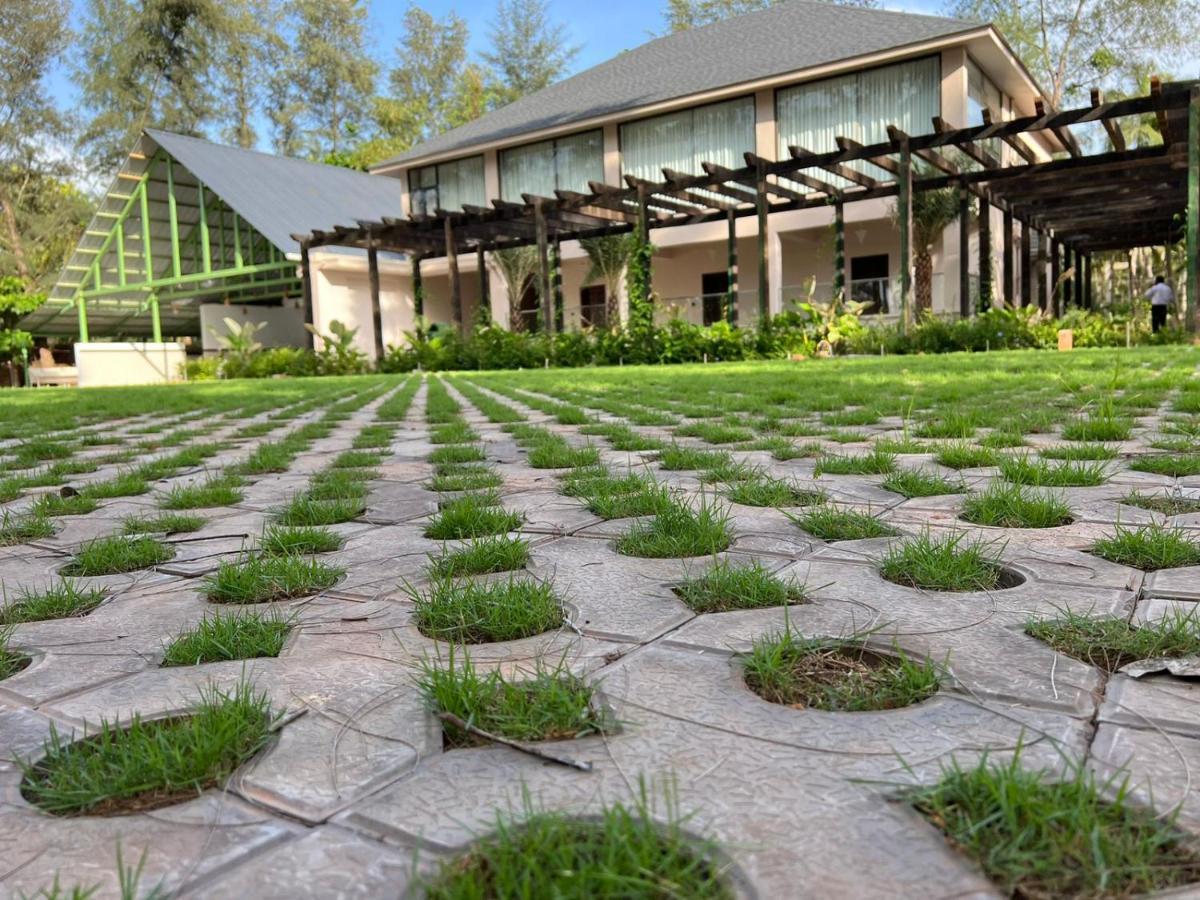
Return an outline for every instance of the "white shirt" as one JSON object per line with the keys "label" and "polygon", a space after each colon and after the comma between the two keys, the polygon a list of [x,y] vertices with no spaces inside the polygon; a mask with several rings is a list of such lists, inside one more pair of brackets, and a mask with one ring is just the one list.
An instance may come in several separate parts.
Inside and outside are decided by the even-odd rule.
{"label": "white shirt", "polygon": [[1171,288],[1165,283],[1156,283],[1146,292],[1145,297],[1149,298],[1153,306],[1166,306],[1171,304],[1174,300],[1174,294]]}

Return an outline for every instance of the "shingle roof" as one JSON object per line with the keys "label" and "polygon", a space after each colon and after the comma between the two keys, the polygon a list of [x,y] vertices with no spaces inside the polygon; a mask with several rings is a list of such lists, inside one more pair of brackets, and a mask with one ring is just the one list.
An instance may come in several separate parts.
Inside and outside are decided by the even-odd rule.
{"label": "shingle roof", "polygon": [[290,235],[362,220],[379,220],[384,216],[400,216],[403,185],[397,179],[381,178],[352,170],[215,144],[201,139],[148,129],[147,134],[278,248],[287,252],[299,252],[299,245]]}
{"label": "shingle roof", "polygon": [[771,7],[698,28],[661,37],[441,135],[379,165],[383,166],[452,151],[706,91],[723,88],[979,28],[978,23],[948,18],[842,6],[818,0],[791,0]]}

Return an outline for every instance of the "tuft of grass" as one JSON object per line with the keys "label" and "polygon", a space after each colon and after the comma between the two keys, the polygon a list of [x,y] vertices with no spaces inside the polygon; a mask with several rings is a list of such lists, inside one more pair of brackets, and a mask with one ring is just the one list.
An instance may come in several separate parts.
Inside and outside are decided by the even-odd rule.
{"label": "tuft of grass", "polygon": [[797,516],[788,516],[794,524],[807,533],[819,539],[832,542],[856,540],[896,536],[898,532],[875,517],[870,515],[851,510],[840,509],[830,504],[821,504]]}
{"label": "tuft of grass", "polygon": [[702,499],[698,504],[689,505],[679,501],[673,501],[656,514],[652,520],[638,522],[616,542],[616,550],[623,555],[647,558],[678,558],[713,555],[727,549],[731,541],[728,512]]}
{"label": "tuft of grass", "polygon": [[807,602],[807,597],[803,586],[791,581],[783,581],[773,575],[757,560],[739,563],[727,559],[716,561],[701,574],[687,579],[674,588],[674,592],[684,604],[697,613],[714,613],[734,610],[767,608]]}
{"label": "tuft of grass", "polygon": [[5,596],[5,603],[0,606],[0,626],[85,616],[98,607],[106,597],[106,592],[99,589],[80,588],[69,580],[63,579],[41,591],[23,589],[11,603]]}
{"label": "tuft of grass", "polygon": [[1061,497],[1052,494],[1035,492],[1020,485],[993,481],[985,492],[972,494],[965,501],[960,515],[964,520],[981,525],[1008,528],[1050,528],[1066,525],[1074,521],[1070,508]]}
{"label": "tuft of grass", "polygon": [[[615,725],[610,716],[594,707],[594,690],[583,679],[570,673],[562,660],[552,668],[540,663],[532,673],[519,673],[514,679],[497,669],[481,673],[465,652],[457,665],[453,649],[445,667],[425,660],[418,683],[431,709],[451,714],[483,731],[526,742],[573,739],[613,730]],[[443,727],[447,749],[477,745],[483,741],[447,721]]]}
{"label": "tuft of grass", "polygon": [[249,659],[278,656],[294,623],[294,617],[282,615],[276,610],[266,611],[248,610],[235,615],[207,615],[193,628],[183,630],[165,646],[161,666],[166,667],[197,665],[212,662]]}
{"label": "tuft of grass", "polygon": [[1103,444],[1079,444],[1075,445],[1061,445],[1039,449],[1039,455],[1044,459],[1074,461],[1109,461],[1117,458],[1119,454],[1116,450]]}
{"label": "tuft of grass", "polygon": [[1132,433],[1132,424],[1129,420],[1112,415],[1102,414],[1076,418],[1066,423],[1062,431],[1063,438],[1067,440],[1087,442],[1112,442],[1128,440]]}
{"label": "tuft of grass", "polygon": [[527,459],[530,466],[539,469],[548,469],[571,468],[595,465],[599,463],[599,450],[593,446],[573,447],[563,439],[541,441],[529,449]]}
{"label": "tuft of grass", "polygon": [[98,502],[93,498],[79,494],[64,496],[57,494],[40,494],[28,510],[32,518],[41,518],[87,514],[96,510],[99,506]]}
{"label": "tuft of grass", "polygon": [[465,546],[452,550],[444,550],[440,557],[430,557],[430,572],[434,577],[447,578],[512,571],[524,568],[529,559],[529,546],[527,541],[502,535],[474,539]]}
{"label": "tuft of grass", "polygon": [[934,455],[936,462],[941,465],[957,470],[989,467],[997,465],[1000,460],[1000,455],[993,449],[975,445],[965,441],[947,443],[938,447]]}
{"label": "tuft of grass", "polygon": [[724,491],[724,496],[736,503],[748,506],[777,508],[807,506],[824,502],[826,498],[823,492],[803,489],[795,481],[775,479],[759,474],[755,477],[732,484]]}
{"label": "tuft of grass", "polygon": [[914,538],[892,547],[880,563],[880,571],[884,578],[895,583],[924,590],[964,592],[990,590],[999,587],[1001,582],[1001,570],[998,560],[978,544],[965,544],[966,534],[959,533],[936,537],[927,531]]}
{"label": "tuft of grass", "polygon": [[881,486],[885,489],[909,498],[937,496],[962,493],[967,489],[961,481],[953,482],[935,473],[921,470],[903,469],[891,473],[882,481]]}
{"label": "tuft of grass", "polygon": [[478,440],[479,436],[465,421],[459,420],[439,425],[431,430],[429,439],[432,444],[468,444]]}
{"label": "tuft of grass", "polygon": [[240,489],[244,483],[240,477],[232,474],[223,474],[208,479],[204,482],[187,485],[178,485],[172,488],[160,502],[161,508],[176,511],[217,507],[234,505],[244,499]]}
{"label": "tuft of grass", "polygon": [[1163,475],[1176,478],[1200,475],[1200,453],[1188,454],[1163,455],[1139,457],[1130,463],[1130,468],[1137,471]]}
{"label": "tuft of grass", "polygon": [[483,462],[487,459],[484,449],[480,446],[473,444],[454,444],[440,446],[430,453],[427,459],[432,465],[461,464]]}
{"label": "tuft of grass", "polygon": [[222,562],[216,573],[206,576],[200,583],[208,601],[214,603],[248,604],[274,602],[311,595],[332,587],[345,574],[342,569],[296,555],[277,556],[247,556],[232,562]]}
{"label": "tuft of grass", "polygon": [[1000,473],[1007,480],[1016,484],[1055,487],[1078,486],[1097,486],[1106,482],[1108,477],[1104,464],[1100,462],[1078,461],[1063,461],[1053,466],[1047,461],[1026,454],[1006,458],[1000,462]]}
{"label": "tuft of grass", "polygon": [[126,573],[162,564],[176,556],[174,547],[147,536],[125,536],[121,535],[95,539],[81,546],[76,553],[72,562],[62,570],[64,575],[80,577],[91,577]]}
{"label": "tuft of grass", "polygon": [[1026,633],[1046,643],[1060,652],[1096,666],[1111,674],[1129,663],[1145,659],[1175,658],[1200,654],[1200,623],[1195,610],[1184,613],[1178,609],[1162,619],[1135,627],[1124,619],[1109,617],[1093,617],[1076,614],[1066,609],[1062,618],[1055,620],[1030,620],[1025,627]]}
{"label": "tuft of grass", "polygon": [[978,442],[982,447],[994,449],[1006,449],[1026,446],[1026,442],[1023,434],[1019,432],[1005,431],[993,431]]}
{"label": "tuft of grass", "polygon": [[1150,571],[1196,565],[1200,565],[1200,545],[1191,539],[1183,529],[1166,527],[1158,524],[1145,525],[1134,529],[1126,528],[1118,524],[1113,535],[1097,541],[1090,549],[1091,553],[1109,561],[1146,571]]}
{"label": "tuft of grass", "polygon": [[385,450],[390,447],[393,438],[394,430],[392,426],[386,425],[374,425],[363,428],[355,438],[352,444],[354,450]]}
{"label": "tuft of grass", "polygon": [[423,536],[436,540],[452,540],[476,538],[504,534],[518,530],[522,522],[522,515],[504,509],[495,495],[478,493],[465,495],[443,505],[438,513],[426,526]]}
{"label": "tuft of grass", "polygon": [[13,546],[30,541],[53,536],[55,532],[55,526],[46,518],[34,515],[16,516],[6,510],[0,513],[0,547]]}
{"label": "tuft of grass", "polygon": [[335,458],[330,465],[332,469],[367,469],[379,464],[384,456],[380,453],[372,450],[350,450],[341,453]]}
{"label": "tuft of grass", "polygon": [[934,419],[921,423],[916,429],[914,433],[917,437],[948,439],[967,439],[973,437],[978,427],[978,423],[968,414],[951,412],[940,418]]}
{"label": "tuft of grass", "polygon": [[[615,478],[602,469],[603,475],[565,481],[563,492],[583,498],[589,511],[607,520],[641,516],[656,515],[669,507],[674,501],[670,488],[648,475],[633,473]],[[596,473],[596,468],[574,470],[578,472]]]}
{"label": "tuft of grass", "polygon": [[416,624],[423,635],[438,640],[471,644],[518,640],[562,627],[565,620],[560,600],[548,582],[512,576],[506,581],[480,582],[439,579],[433,582],[425,593],[411,592]]}
{"label": "tuft of grass", "polygon": [[621,804],[606,805],[598,816],[582,820],[561,812],[535,812],[528,798],[521,821],[498,819],[494,833],[473,845],[465,856],[446,862],[422,890],[428,900],[462,900],[485,897],[574,898],[688,898],[692,900],[733,900],[735,894],[722,876],[713,842],[695,840],[683,830],[681,818],[673,809],[665,822],[651,812],[644,790],[640,801],[631,808]]}
{"label": "tuft of grass", "polygon": [[667,471],[679,471],[710,470],[723,464],[731,463],[731,457],[728,452],[697,449],[673,444],[662,451],[658,458],[660,468]]}
{"label": "tuft of grass", "polygon": [[929,448],[919,441],[907,436],[897,437],[880,438],[874,441],[874,447],[881,451],[897,455],[912,454],[920,454],[928,452]]}
{"label": "tuft of grass", "polygon": [[288,505],[278,512],[275,517],[276,524],[291,527],[322,527],[351,521],[362,515],[366,508],[363,499],[355,497],[344,497],[339,499],[319,500],[301,495],[293,498]]}
{"label": "tuft of grass", "polygon": [[1127,777],[1116,775],[1100,783],[1085,763],[1071,764],[1065,774],[1026,768],[1018,751],[1009,762],[994,762],[986,755],[971,769],[954,760],[944,768],[938,784],[911,792],[909,802],[945,835],[950,845],[978,864],[1004,897],[1085,899],[1134,897],[1195,882],[1200,876],[1200,859],[1175,825],[1174,816],[1160,817],[1134,800]]}
{"label": "tuft of grass", "polygon": [[939,668],[930,661],[916,661],[897,651],[895,655],[884,656],[872,652],[859,640],[832,641],[827,639],[802,637],[790,629],[756,640],[750,652],[742,658],[743,675],[748,686],[765,700],[798,709],[812,709],[835,712],[854,712],[896,709],[924,701],[937,692],[941,676]]}
{"label": "tuft of grass", "polygon": [[499,487],[503,484],[503,477],[486,466],[473,464],[442,465],[426,485],[427,489],[436,492],[452,492],[484,490]]}
{"label": "tuft of grass", "polygon": [[129,516],[122,521],[122,532],[126,534],[191,533],[203,528],[207,521],[204,517],[179,513],[162,513],[152,516]]}
{"label": "tuft of grass", "polygon": [[887,474],[892,472],[896,465],[895,455],[881,449],[876,444],[868,454],[851,455],[825,454],[818,458],[814,474],[818,476],[826,474]]}
{"label": "tuft of grass", "polygon": [[13,630],[12,626],[0,627],[0,681],[9,678],[28,666],[30,659],[25,655],[11,648],[10,643]]}
{"label": "tuft of grass", "polygon": [[135,472],[124,472],[112,479],[87,485],[79,491],[82,496],[92,499],[106,499],[140,495],[146,493],[150,490],[150,485]]}
{"label": "tuft of grass", "polygon": [[298,554],[302,555],[334,552],[342,547],[343,542],[340,536],[327,528],[310,526],[294,527],[269,526],[264,531],[259,541],[259,549],[264,553],[272,555]]}
{"label": "tuft of grass", "polygon": [[1192,514],[1200,512],[1200,499],[1194,499],[1178,494],[1171,494],[1149,495],[1132,492],[1120,501],[1122,504],[1161,513],[1168,516],[1174,516]]}
{"label": "tuft of grass", "polygon": [[187,800],[220,783],[268,744],[274,717],[267,696],[243,682],[227,693],[213,687],[202,689],[197,706],[189,714],[149,722],[136,715],[126,724],[102,720],[97,732],[77,741],[64,740],[53,726],[38,761],[20,761],[23,772],[21,792],[27,800],[52,815],[110,815],[155,809]]}

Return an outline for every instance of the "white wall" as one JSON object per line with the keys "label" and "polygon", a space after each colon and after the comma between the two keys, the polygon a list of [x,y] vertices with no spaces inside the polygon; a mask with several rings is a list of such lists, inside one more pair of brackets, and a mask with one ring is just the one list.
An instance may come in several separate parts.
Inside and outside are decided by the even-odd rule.
{"label": "white wall", "polygon": [[282,306],[205,304],[200,305],[201,345],[206,354],[219,352],[220,346],[215,335],[224,335],[229,332],[224,319],[232,319],[240,324],[248,322],[260,323],[266,326],[255,333],[255,338],[266,347],[293,346],[307,346],[307,334],[304,324],[303,302],[298,299],[287,299]]}
{"label": "white wall", "polygon": [[183,346],[178,343],[136,343],[114,342],[110,343],[76,343],[74,347],[75,359],[78,370],[78,386],[83,387],[135,385],[174,382],[182,379],[182,369],[186,356]]}

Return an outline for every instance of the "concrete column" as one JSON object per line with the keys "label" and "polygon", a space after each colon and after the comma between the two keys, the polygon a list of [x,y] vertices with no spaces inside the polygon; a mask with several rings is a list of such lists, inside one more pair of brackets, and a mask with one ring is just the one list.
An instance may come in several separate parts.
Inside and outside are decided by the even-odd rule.
{"label": "concrete column", "polygon": [[492,321],[504,329],[510,329],[510,317],[511,301],[509,297],[505,281],[493,268],[489,268],[488,273]]}
{"label": "concrete column", "polygon": [[756,143],[755,152],[759,157],[769,160],[776,160],[778,155],[778,138],[774,89],[759,90],[755,95],[756,122],[755,133]]}
{"label": "concrete column", "polygon": [[619,128],[617,124],[611,123],[603,126],[603,139],[604,183],[615,186],[621,186],[621,165],[619,139]]}
{"label": "concrete column", "polygon": [[785,298],[784,294],[783,273],[783,247],[782,238],[772,220],[768,218],[767,241],[768,299],[770,316],[775,316],[783,311]]}
{"label": "concrete column", "polygon": [[499,172],[498,151],[494,150],[487,150],[484,154],[485,201],[485,205],[490,205],[490,200],[501,198],[501,189]]}

